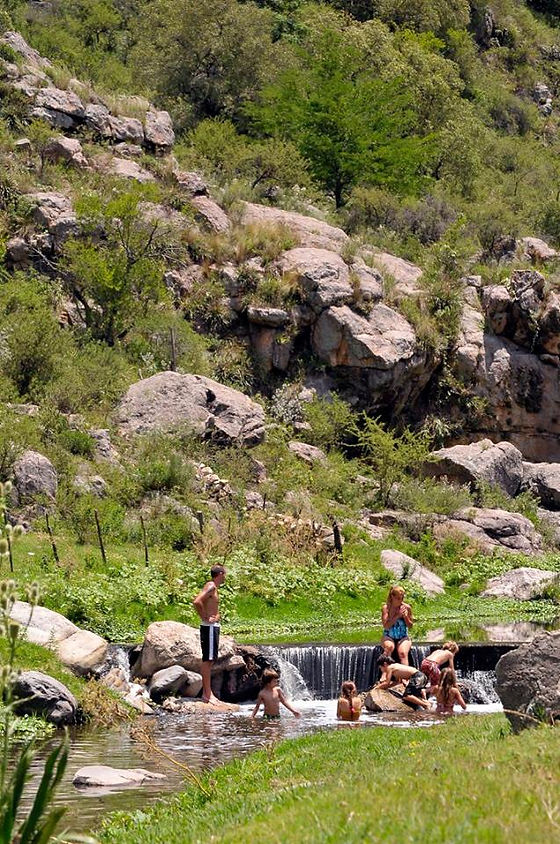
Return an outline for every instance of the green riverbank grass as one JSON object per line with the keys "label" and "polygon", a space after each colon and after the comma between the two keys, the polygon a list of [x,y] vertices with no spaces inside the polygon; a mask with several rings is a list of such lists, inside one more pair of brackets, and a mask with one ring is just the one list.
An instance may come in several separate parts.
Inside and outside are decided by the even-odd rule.
{"label": "green riverbank grass", "polygon": [[530,841],[560,841],[560,767],[560,730],[546,726],[513,737],[503,715],[458,717],[438,727],[405,729],[371,728],[344,728],[270,746],[247,757],[211,771],[203,779],[204,786],[211,790],[211,798],[193,788],[146,811],[119,814],[106,822],[100,839],[108,844],[141,844],[183,844],[213,841],[222,844],[255,841],[302,844],[382,842],[432,842],[470,844],[525,844]]}
{"label": "green riverbank grass", "polygon": [[[224,631],[242,641],[271,643],[320,641],[333,643],[378,642],[380,635],[380,611],[391,581],[379,562],[380,547],[347,544],[343,560],[337,566],[293,561],[273,555],[264,561],[250,545],[234,548],[225,560],[231,575],[220,593]],[[39,532],[24,535],[14,548],[14,576],[20,587],[37,580],[44,605],[65,615],[78,625],[119,643],[141,641],[147,626],[153,621],[167,619],[195,625],[199,623],[192,606],[192,597],[208,577],[208,569],[214,558],[201,562],[190,552],[178,552],[156,548],[150,549],[150,563],[146,567],[141,546],[107,544],[107,565],[103,563],[98,546],[77,543],[68,535],[57,536],[60,565],[54,562],[48,536]],[[466,640],[485,640],[484,624],[532,620],[553,624],[560,608],[554,599],[525,602],[485,599],[454,582],[448,584],[445,595],[430,599],[413,583],[405,582],[407,597],[413,605],[416,622],[413,632],[415,640],[429,640],[433,629],[443,627],[445,636]],[[468,562],[468,569],[460,576],[468,581],[490,576],[516,562],[494,558]],[[552,569],[560,568],[560,556],[551,556],[534,561]],[[466,570],[467,563],[458,561]]]}

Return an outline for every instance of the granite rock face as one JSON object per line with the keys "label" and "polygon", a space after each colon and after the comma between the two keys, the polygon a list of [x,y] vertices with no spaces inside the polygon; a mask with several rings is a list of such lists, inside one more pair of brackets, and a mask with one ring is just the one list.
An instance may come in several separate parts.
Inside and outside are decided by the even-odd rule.
{"label": "granite rock face", "polygon": [[520,600],[530,600],[539,595],[544,587],[555,582],[559,578],[554,572],[528,567],[520,567],[506,572],[489,580],[486,589],[481,593],[483,597],[502,597]]}
{"label": "granite rock face", "polygon": [[422,565],[417,561],[411,557],[399,551],[386,549],[381,552],[381,564],[393,574],[397,580],[407,578],[422,586],[428,595],[434,595],[444,593],[444,581],[437,575]]}

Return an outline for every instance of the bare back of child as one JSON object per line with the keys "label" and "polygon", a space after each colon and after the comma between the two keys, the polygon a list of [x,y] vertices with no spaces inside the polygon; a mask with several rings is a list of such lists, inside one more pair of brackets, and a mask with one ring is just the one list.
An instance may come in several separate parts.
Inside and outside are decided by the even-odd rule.
{"label": "bare back of child", "polygon": [[455,672],[452,668],[446,668],[442,671],[440,682],[436,692],[436,698],[437,702],[436,711],[438,714],[449,715],[453,714],[454,705],[459,705],[464,710],[466,710],[466,704],[457,685],[457,678]]}
{"label": "bare back of child", "polygon": [[359,720],[362,708],[362,701],[357,692],[355,684],[351,681],[346,681],[342,683],[341,692],[337,705],[337,719],[345,721],[354,722]]}
{"label": "bare back of child", "polygon": [[454,671],[454,658],[460,649],[455,641],[444,642],[442,647],[437,649],[424,658],[420,666],[420,670],[429,678],[432,694],[435,694],[436,689],[439,685],[442,668],[446,665]]}

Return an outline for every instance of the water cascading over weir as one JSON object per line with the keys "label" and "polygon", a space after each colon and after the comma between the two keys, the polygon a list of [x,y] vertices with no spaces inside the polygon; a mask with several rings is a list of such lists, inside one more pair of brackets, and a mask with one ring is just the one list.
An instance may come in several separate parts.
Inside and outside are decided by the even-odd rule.
{"label": "water cascading over weir", "polygon": [[[295,699],[315,698],[320,699],[332,699],[338,697],[342,681],[352,679],[360,692],[368,691],[380,677],[376,661],[383,651],[379,645],[338,646],[334,645],[303,645],[298,646],[270,646],[262,649],[271,660],[277,663],[281,676],[281,682],[287,693]],[[493,703],[498,700],[494,687],[494,669],[501,655],[511,649],[512,645],[492,644],[462,644],[455,661],[458,676],[472,691],[473,696],[479,703]],[[413,645],[410,654],[410,663],[418,668],[423,660],[437,645]]]}

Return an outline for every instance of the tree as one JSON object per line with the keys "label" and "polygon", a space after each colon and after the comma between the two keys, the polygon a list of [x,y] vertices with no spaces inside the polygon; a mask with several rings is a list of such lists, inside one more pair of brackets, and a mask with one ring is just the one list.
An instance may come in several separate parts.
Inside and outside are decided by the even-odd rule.
{"label": "tree", "polygon": [[197,0],[150,0],[143,7],[138,23],[138,43],[132,55],[133,65],[139,77],[171,103],[191,107],[194,119],[219,116],[228,117],[239,115],[243,103],[252,98],[279,63],[279,48],[272,43],[271,35],[275,16],[269,9],[262,9],[250,2],[241,4],[233,0],[207,0],[203,4]]}
{"label": "tree", "polygon": [[399,435],[388,429],[379,421],[363,414],[359,424],[354,422],[353,432],[356,437],[358,446],[362,451],[366,461],[371,467],[379,486],[379,495],[384,507],[390,503],[391,494],[395,485],[419,466],[428,457],[430,445],[429,435],[424,431],[416,433],[407,428]]}
{"label": "tree", "polygon": [[358,182],[389,186],[400,191],[414,190],[421,180],[421,170],[428,151],[427,139],[414,136],[415,123],[410,98],[397,81],[387,82],[372,78],[362,69],[359,51],[346,44],[342,32],[326,31],[321,38],[316,56],[303,55],[301,67],[289,70],[280,75],[278,82],[264,89],[259,105],[247,109],[263,133],[292,141],[309,164],[312,175],[334,198],[337,208],[342,205],[350,189]]}
{"label": "tree", "polygon": [[100,195],[87,196],[75,206],[83,229],[88,237],[66,241],[62,263],[63,281],[93,339],[103,341],[112,346],[128,332],[139,316],[145,315],[149,306],[162,300],[165,295],[162,258],[170,251],[170,231],[141,207],[142,201],[150,196],[145,189],[135,187],[122,192],[106,203]]}

